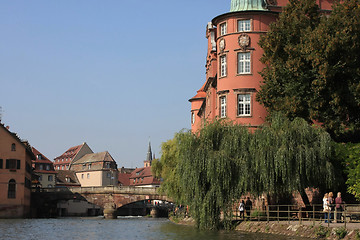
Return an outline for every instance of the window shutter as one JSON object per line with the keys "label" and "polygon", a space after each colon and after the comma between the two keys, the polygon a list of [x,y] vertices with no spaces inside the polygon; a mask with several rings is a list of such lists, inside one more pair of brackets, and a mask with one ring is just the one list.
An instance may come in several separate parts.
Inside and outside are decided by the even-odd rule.
{"label": "window shutter", "polygon": [[20,169],[20,160],[16,160],[17,162],[17,169]]}
{"label": "window shutter", "polygon": [[10,160],[8,159],[6,159],[6,169],[9,169],[9,164]]}
{"label": "window shutter", "polygon": [[4,168],[3,167],[3,159],[0,159],[0,169]]}

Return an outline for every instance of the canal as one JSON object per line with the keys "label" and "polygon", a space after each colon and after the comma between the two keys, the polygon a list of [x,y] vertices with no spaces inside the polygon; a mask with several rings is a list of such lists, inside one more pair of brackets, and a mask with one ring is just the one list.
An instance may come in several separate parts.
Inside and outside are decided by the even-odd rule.
{"label": "canal", "polygon": [[193,227],[178,225],[171,222],[167,219],[156,219],[140,217],[120,217],[114,220],[106,220],[101,217],[95,217],[93,218],[69,218],[47,219],[0,219],[0,239],[5,240],[12,240],[17,239],[26,240],[49,239],[97,240],[98,239],[107,239],[142,240],[146,239],[153,240],[181,240],[186,239],[193,240],[213,240],[217,239],[228,240],[242,239],[253,240],[265,239],[274,240],[302,239],[298,238],[264,234],[245,233],[236,231],[199,231]]}

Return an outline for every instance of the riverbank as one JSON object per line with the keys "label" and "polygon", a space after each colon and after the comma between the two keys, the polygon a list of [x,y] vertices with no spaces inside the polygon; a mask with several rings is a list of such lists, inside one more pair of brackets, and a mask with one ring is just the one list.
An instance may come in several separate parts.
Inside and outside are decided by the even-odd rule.
{"label": "riverbank", "polygon": [[360,239],[359,228],[360,224],[355,224],[349,225],[349,223],[346,230],[342,223],[337,225],[333,224],[329,227],[323,223],[315,223],[315,225],[311,222],[303,222],[301,225],[297,222],[291,222],[290,224],[287,222],[262,222],[244,221],[237,225],[236,230],[240,231],[251,232],[257,232],[275,234],[290,236],[302,237],[316,239],[327,239],[331,240],[333,239],[356,240]]}
{"label": "riverbank", "polygon": [[[290,236],[306,238],[313,239],[327,239],[331,240],[335,239],[354,240],[360,240],[360,223],[348,223],[346,230],[343,224],[331,224],[329,228],[326,224],[317,222],[315,225],[311,222],[303,222],[300,226],[299,222],[276,222],[276,221],[267,223],[266,221],[242,221],[236,226],[235,230],[238,231],[256,233],[266,233],[270,234]],[[171,221],[177,224],[195,226],[195,222],[191,217],[183,218],[178,218],[170,217]]]}

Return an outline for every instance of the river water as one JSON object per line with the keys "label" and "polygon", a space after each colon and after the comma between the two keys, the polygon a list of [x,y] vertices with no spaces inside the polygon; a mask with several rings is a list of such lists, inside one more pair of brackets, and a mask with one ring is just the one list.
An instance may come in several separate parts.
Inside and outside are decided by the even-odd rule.
{"label": "river water", "polygon": [[146,239],[153,240],[182,240],[187,239],[192,240],[213,240],[217,239],[226,240],[233,240],[237,239],[248,240],[259,240],[263,239],[276,240],[299,239],[299,238],[281,236],[265,234],[246,233],[235,231],[199,231],[193,227],[178,225],[173,223],[166,219],[155,219],[139,217],[125,217],[112,220],[107,220],[100,217],[92,218],[69,218],[47,219],[0,219],[0,240],[10,240],[19,239],[24,240],[53,239],[95,240],[100,239],[108,239],[114,240],[118,239],[131,240],[142,240]]}

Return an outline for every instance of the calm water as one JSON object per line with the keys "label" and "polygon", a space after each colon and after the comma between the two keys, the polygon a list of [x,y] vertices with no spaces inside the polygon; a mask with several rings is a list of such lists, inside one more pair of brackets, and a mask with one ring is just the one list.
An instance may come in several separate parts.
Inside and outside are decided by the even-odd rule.
{"label": "calm water", "polygon": [[230,232],[220,231],[222,232],[203,231],[199,231],[192,227],[176,225],[166,219],[136,218],[138,217],[128,218],[119,218],[115,220],[107,220],[100,218],[72,218],[50,219],[26,219],[8,220],[0,219],[0,240],[21,239],[21,240],[56,239],[92,240],[99,239],[109,239],[113,240],[118,239],[135,240],[139,239],[160,240],[181,240],[185,239],[208,240],[218,239],[229,240],[241,239],[254,240],[268,239],[275,240],[300,239],[300,238],[285,237],[265,234],[251,234],[234,231]]}

